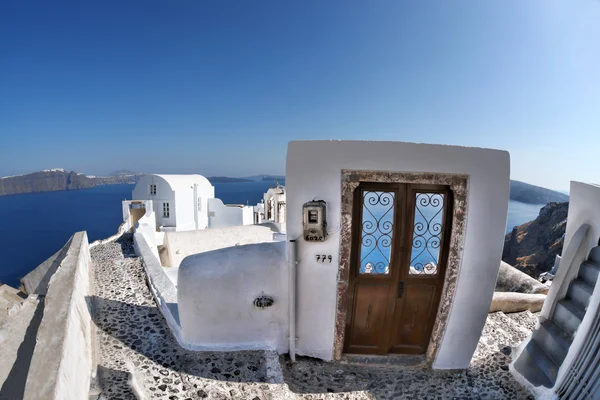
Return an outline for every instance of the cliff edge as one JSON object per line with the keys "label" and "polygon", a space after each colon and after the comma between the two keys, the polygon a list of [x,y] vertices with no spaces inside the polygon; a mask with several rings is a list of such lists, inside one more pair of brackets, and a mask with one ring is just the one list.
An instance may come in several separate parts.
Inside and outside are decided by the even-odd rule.
{"label": "cliff edge", "polygon": [[558,203],[552,202],[543,207],[536,219],[522,225],[514,227],[512,231],[505,236],[502,260],[520,270],[537,279],[541,273],[549,271],[553,268],[556,255],[562,253],[567,218],[568,206],[567,202]]}

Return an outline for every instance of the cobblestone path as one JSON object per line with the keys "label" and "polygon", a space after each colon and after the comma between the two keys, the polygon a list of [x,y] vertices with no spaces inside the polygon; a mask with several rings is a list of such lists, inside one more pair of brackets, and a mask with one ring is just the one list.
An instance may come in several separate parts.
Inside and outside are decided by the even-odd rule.
{"label": "cobblestone path", "polygon": [[511,359],[507,354],[508,346],[517,346],[530,334],[535,325],[536,316],[529,312],[510,314],[510,317],[500,312],[489,315],[470,367],[466,370],[458,371],[445,371],[416,368],[403,368],[391,366],[363,365],[349,365],[337,363],[327,363],[307,358],[299,358],[293,365],[286,356],[280,357],[286,382],[292,391],[304,399],[434,399],[534,399],[531,395],[514,380],[508,369]]}
{"label": "cobblestone path", "polygon": [[91,249],[95,284],[95,295],[93,301],[97,328],[100,393],[99,399],[216,399],[282,399],[292,395],[284,384],[267,383],[265,352],[257,351],[221,353],[187,351],[179,346],[157,308],[146,282],[141,260],[134,256],[131,235],[126,235],[116,242],[99,245]]}

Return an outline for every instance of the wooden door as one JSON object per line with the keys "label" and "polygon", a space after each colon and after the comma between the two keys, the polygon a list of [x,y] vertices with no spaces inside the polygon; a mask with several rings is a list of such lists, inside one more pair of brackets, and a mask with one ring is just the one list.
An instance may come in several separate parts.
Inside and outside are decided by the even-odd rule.
{"label": "wooden door", "polygon": [[345,352],[361,354],[380,354],[395,353],[420,354],[426,351],[437,312],[446,268],[451,216],[452,194],[448,187],[431,185],[361,183],[354,195],[353,227],[351,263],[345,345]]}

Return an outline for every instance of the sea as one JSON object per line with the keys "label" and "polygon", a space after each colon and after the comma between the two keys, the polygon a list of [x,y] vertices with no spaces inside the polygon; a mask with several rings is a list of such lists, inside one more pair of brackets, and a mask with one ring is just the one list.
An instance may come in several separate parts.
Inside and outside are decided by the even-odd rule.
{"label": "sea", "polygon": [[[113,235],[122,221],[121,200],[130,199],[134,185],[123,185],[111,185],[79,190],[33,193],[7,196],[0,196],[0,282],[17,287],[21,278],[60,249],[74,232],[86,230],[90,243]],[[245,204],[254,205],[260,201],[267,190],[276,184],[272,181],[214,183],[216,197],[222,199],[225,204]],[[510,200],[508,218],[507,233],[515,226],[536,218],[542,205],[526,204]]]}

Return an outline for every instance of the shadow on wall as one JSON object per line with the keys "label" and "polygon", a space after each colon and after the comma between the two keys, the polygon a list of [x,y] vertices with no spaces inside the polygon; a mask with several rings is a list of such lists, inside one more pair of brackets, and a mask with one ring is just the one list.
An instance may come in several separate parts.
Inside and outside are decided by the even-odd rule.
{"label": "shadow on wall", "polygon": [[[131,360],[143,365],[135,368],[137,376],[134,378],[140,382],[148,381],[155,382],[150,373],[152,364],[156,364],[180,373],[221,381],[238,382],[267,382],[265,351],[215,352],[196,352],[181,348],[168,328],[163,316],[155,306],[140,306],[118,301],[110,300],[92,295],[88,300],[94,310],[93,319],[99,329],[116,340],[110,346],[122,346],[120,360]],[[125,378],[131,374],[111,370],[104,371],[106,390],[115,382]],[[140,359],[137,354],[143,355],[145,359]],[[132,389],[128,386],[128,392]]]}
{"label": "shadow on wall", "polygon": [[30,324],[26,331],[25,336],[17,352],[17,358],[3,385],[0,389],[0,399],[19,399],[23,398],[28,374],[36,343],[36,339],[39,327],[43,316],[44,308],[44,298],[40,297]]}

